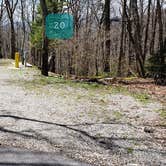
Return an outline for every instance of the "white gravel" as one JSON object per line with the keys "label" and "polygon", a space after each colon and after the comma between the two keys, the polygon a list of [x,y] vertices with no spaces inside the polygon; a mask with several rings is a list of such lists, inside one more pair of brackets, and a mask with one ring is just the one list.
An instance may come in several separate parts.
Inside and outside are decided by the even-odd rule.
{"label": "white gravel", "polygon": [[[156,127],[160,122],[161,118],[155,110],[161,109],[162,105],[157,102],[141,103],[129,95],[113,94],[109,91],[102,91],[102,89],[87,89],[76,86],[76,87],[65,84],[52,85],[52,84],[45,85],[30,84],[29,81],[33,81],[39,73],[34,69],[26,69],[16,70],[11,66],[3,66],[0,62],[0,142],[1,146],[11,146],[29,149],[39,151],[54,152],[87,162],[93,165],[129,165],[133,164],[142,165],[166,165],[166,147],[165,141],[166,135],[166,128],[161,126]],[[144,126],[155,128],[154,133],[144,133]]]}

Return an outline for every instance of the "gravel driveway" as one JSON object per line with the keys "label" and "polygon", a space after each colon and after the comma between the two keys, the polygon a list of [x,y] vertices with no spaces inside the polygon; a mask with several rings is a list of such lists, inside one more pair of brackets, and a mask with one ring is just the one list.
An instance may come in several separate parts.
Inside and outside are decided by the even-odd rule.
{"label": "gravel driveway", "polygon": [[50,152],[54,152],[59,155],[66,156],[77,160],[86,162],[92,165],[104,166],[115,165],[130,165],[135,164],[139,166],[146,165],[157,166],[166,165],[166,131],[165,120],[160,114],[160,110],[164,109],[162,104],[149,98],[148,100],[141,102],[124,90],[118,91],[121,87],[111,87],[99,86],[95,84],[89,85],[82,83],[75,83],[58,78],[49,77],[45,78],[40,76],[40,72],[34,68],[26,68],[14,69],[10,60],[0,60],[0,145],[3,147],[14,147],[28,149],[35,151]]}

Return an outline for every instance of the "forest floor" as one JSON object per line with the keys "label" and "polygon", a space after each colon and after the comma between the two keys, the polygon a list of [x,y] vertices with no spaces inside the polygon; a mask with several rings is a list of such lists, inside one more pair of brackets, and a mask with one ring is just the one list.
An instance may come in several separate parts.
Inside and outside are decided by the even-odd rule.
{"label": "forest floor", "polygon": [[33,151],[52,152],[94,165],[103,166],[113,165],[117,166],[124,165],[146,165],[157,166],[166,165],[166,105],[165,101],[166,93],[166,87],[158,86],[151,83],[143,84],[120,85],[120,84],[106,86],[93,83],[93,84],[75,82],[58,77],[46,77],[40,76],[40,71],[34,67],[30,68],[26,68],[15,69],[11,60],[0,60],[0,147],[12,147],[28,149]]}

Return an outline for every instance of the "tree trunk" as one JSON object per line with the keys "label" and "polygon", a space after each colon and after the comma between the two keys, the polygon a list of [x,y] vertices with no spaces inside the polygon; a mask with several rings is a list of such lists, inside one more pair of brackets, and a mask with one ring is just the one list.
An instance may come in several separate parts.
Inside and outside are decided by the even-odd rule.
{"label": "tree trunk", "polygon": [[162,9],[160,2],[161,4],[160,0],[157,0],[157,12],[158,18],[159,32],[159,49],[162,50],[163,48],[163,28],[162,17],[162,13],[161,9],[162,11],[161,7]]}
{"label": "tree trunk", "polygon": [[155,47],[154,49],[155,43],[156,32],[157,20],[157,13],[154,7],[153,11],[152,20],[152,35],[150,43],[150,54],[153,55],[154,55],[154,53]]}
{"label": "tree trunk", "polygon": [[15,43],[15,32],[13,19],[12,17],[10,21],[11,23],[11,58],[14,59],[15,57],[15,50],[16,52]]}
{"label": "tree trunk", "polygon": [[11,42],[10,40],[11,44],[11,50],[10,54],[12,55],[10,55],[13,60],[15,56],[16,47],[15,44],[15,33],[14,20],[13,16],[17,5],[18,4],[18,0],[12,0],[8,1],[10,0],[5,0],[5,5],[7,12],[10,22],[11,28]]}
{"label": "tree trunk", "polygon": [[161,67],[162,66],[166,65],[165,64],[165,57],[164,53],[165,55],[164,50],[165,49],[164,46],[163,32],[163,28],[162,13],[162,8],[160,0],[157,0],[157,12],[158,18],[159,32],[159,47],[160,55],[159,53],[160,58],[159,59]]}
{"label": "tree trunk", "polygon": [[41,71],[42,75],[47,76],[48,76],[48,40],[45,34],[46,26],[45,27],[46,21],[46,17],[48,13],[46,2],[45,0],[40,0],[40,3],[42,11],[42,15],[43,21],[42,20],[43,26],[43,37],[42,52],[42,67]]}
{"label": "tree trunk", "polygon": [[125,15],[124,11],[126,8],[126,1],[124,0],[123,5],[123,12],[122,16],[121,31],[121,37],[120,41],[121,39],[120,44],[120,51],[118,65],[118,76],[122,76],[122,68],[123,64],[122,63],[124,62],[122,62],[124,59],[124,53],[125,55],[124,50],[124,39],[125,25]]}
{"label": "tree trunk", "polygon": [[147,44],[149,35],[147,34],[149,34],[149,30],[150,16],[151,2],[151,0],[149,0],[148,3],[148,11],[147,20],[145,34],[144,48],[143,59],[144,63],[146,59],[146,54],[148,50],[147,48]]}
{"label": "tree trunk", "polygon": [[[133,26],[132,27],[132,23],[131,19],[128,14],[127,9],[125,11],[125,15],[127,19],[127,28],[129,35],[129,37],[133,45],[135,50],[136,60],[136,65],[137,71],[140,77],[144,77],[145,74],[144,65],[143,51],[142,46],[142,40],[141,27],[139,13],[138,11],[137,0],[130,0],[131,9],[130,9],[132,13]],[[134,30],[134,34],[132,33]]]}
{"label": "tree trunk", "polygon": [[24,11],[25,9],[25,2],[22,0],[21,1],[21,13],[22,25],[23,27],[22,28],[23,32],[23,36],[21,49],[22,55],[24,53],[25,41],[26,30],[25,19]]}
{"label": "tree trunk", "polygon": [[105,55],[104,60],[105,58],[104,67],[104,72],[110,72],[110,48],[111,50],[110,46],[111,42],[110,44],[110,0],[105,0],[105,4],[102,18],[101,22],[103,25],[105,33]]}

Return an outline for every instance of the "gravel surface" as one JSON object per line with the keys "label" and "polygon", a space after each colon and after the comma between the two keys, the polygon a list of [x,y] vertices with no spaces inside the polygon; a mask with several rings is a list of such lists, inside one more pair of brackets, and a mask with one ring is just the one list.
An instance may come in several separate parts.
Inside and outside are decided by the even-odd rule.
{"label": "gravel surface", "polygon": [[34,152],[26,150],[24,150],[16,148],[2,148],[1,146],[0,151],[0,166],[67,166],[90,166],[87,164],[82,164],[84,163],[77,162],[71,159],[66,159],[66,158],[59,155],[55,155],[54,153],[42,152]]}
{"label": "gravel surface", "polygon": [[70,83],[60,78],[56,78],[56,82],[53,78],[47,78],[41,77],[39,71],[34,68],[26,68],[15,69],[10,61],[4,60],[0,60],[0,146],[16,147],[28,149],[35,151],[52,152],[78,160],[86,162],[92,165],[98,165],[102,166],[113,165],[130,165],[134,164],[139,165],[166,165],[166,131],[165,120],[160,114],[159,110],[162,110],[164,106],[158,102],[149,100],[145,102],[141,102],[127,93],[116,93],[111,90],[115,87],[108,88],[102,87],[92,87],[75,83]]}

